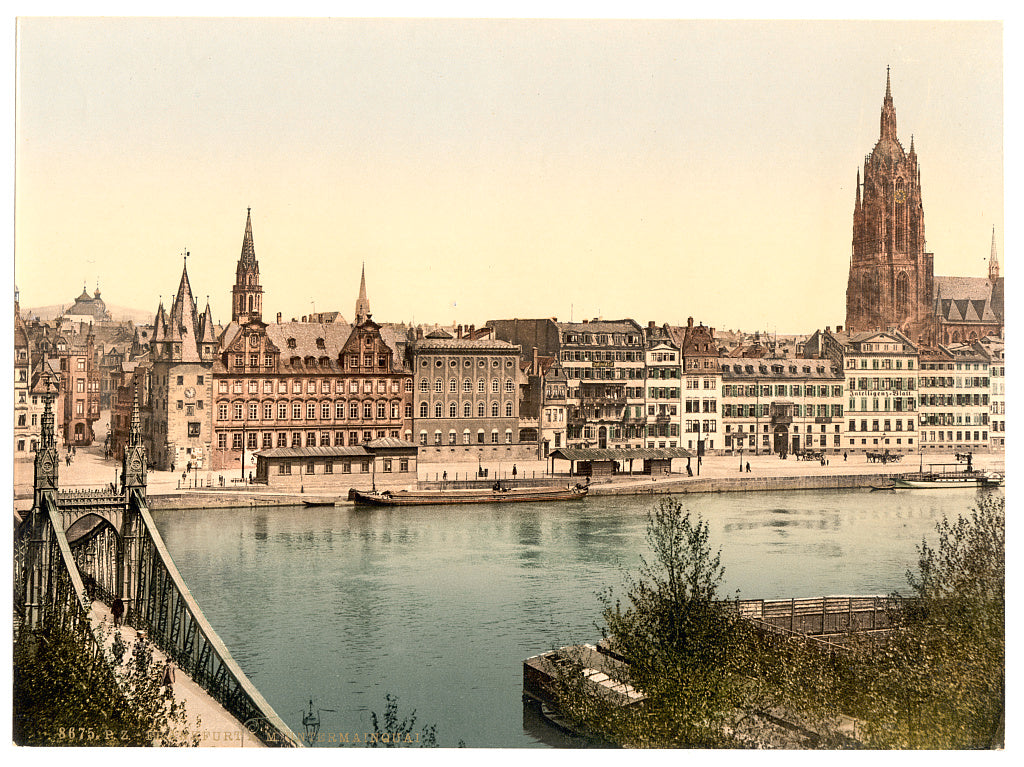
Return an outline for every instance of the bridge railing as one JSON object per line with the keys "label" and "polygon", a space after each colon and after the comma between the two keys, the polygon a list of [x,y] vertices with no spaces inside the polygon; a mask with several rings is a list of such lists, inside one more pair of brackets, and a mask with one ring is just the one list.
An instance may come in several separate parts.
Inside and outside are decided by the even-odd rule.
{"label": "bridge railing", "polygon": [[203,614],[168,553],[149,511],[141,497],[135,496],[133,503],[138,504],[142,525],[139,537],[141,550],[139,578],[136,591],[135,609],[130,612],[129,621],[135,628],[147,631],[152,641],[254,735],[267,745],[293,747],[302,746],[301,742],[258,691],[239,666]]}

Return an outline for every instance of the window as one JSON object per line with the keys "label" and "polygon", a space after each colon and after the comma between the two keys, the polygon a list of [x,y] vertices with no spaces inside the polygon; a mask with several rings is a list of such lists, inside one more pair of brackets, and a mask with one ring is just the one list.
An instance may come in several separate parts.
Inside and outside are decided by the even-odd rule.
{"label": "window", "polygon": [[505,408],[505,417],[512,417],[513,413],[513,405],[511,402],[507,402]]}
{"label": "window", "polygon": [[349,419],[353,420],[357,420],[359,416],[359,403],[354,401],[350,402],[349,409]]}
{"label": "window", "polygon": [[491,409],[491,417],[499,417],[499,404],[496,402],[492,402]]}
{"label": "window", "polygon": [[457,418],[457,407],[456,403],[449,403],[449,418]]}
{"label": "window", "polygon": [[505,391],[509,393],[514,392],[514,383],[512,379],[507,379],[505,386]]}
{"label": "window", "polygon": [[223,421],[228,419],[228,407],[227,403],[218,403],[218,420]]}
{"label": "window", "polygon": [[371,401],[367,401],[363,403],[363,418],[366,420],[371,420],[373,416],[373,407]]}
{"label": "window", "polygon": [[242,437],[241,433],[232,433],[232,448],[239,451],[242,447]]}
{"label": "window", "polygon": [[306,410],[307,420],[316,420],[316,403],[311,402],[307,404]]}
{"label": "window", "polygon": [[277,436],[277,447],[282,448],[287,446],[287,434],[284,432],[279,432]]}
{"label": "window", "polygon": [[218,449],[227,449],[227,434],[223,433],[218,433]]}

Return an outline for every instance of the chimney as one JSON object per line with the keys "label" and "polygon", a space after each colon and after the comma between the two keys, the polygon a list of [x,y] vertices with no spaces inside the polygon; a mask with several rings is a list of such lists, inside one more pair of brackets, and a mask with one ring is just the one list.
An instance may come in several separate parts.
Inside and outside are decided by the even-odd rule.
{"label": "chimney", "polygon": [[827,333],[831,333],[831,328],[830,326],[826,326],[825,331]]}
{"label": "chimney", "polygon": [[693,327],[693,323],[694,321],[692,316],[687,318],[687,327],[691,328]]}
{"label": "chimney", "polygon": [[302,318],[301,320],[304,324],[307,320],[307,316],[306,315],[302,315]]}
{"label": "chimney", "polygon": [[532,366],[533,375],[540,375],[539,370],[538,349],[535,345],[532,349]]}
{"label": "chimney", "polygon": [[582,324],[586,325],[587,323],[588,325],[588,320],[585,318],[582,320]]}
{"label": "chimney", "polygon": [[416,331],[416,336],[417,340],[422,340],[423,338],[423,331],[422,326],[417,326]]}
{"label": "chimney", "polygon": [[277,324],[281,324],[282,318],[282,314],[281,312],[277,312],[276,318]]}
{"label": "chimney", "polygon": [[468,326],[467,337],[471,339],[473,335],[475,329],[475,325],[471,324]]}
{"label": "chimney", "polygon": [[837,325],[836,328],[836,332],[838,333],[842,333],[843,331],[843,326],[841,325]]}
{"label": "chimney", "polygon": [[461,339],[462,337],[463,329],[463,325],[459,324],[456,329],[456,338]]}
{"label": "chimney", "polygon": [[655,321],[649,321],[648,324],[648,328],[652,330],[656,327],[656,325]]}

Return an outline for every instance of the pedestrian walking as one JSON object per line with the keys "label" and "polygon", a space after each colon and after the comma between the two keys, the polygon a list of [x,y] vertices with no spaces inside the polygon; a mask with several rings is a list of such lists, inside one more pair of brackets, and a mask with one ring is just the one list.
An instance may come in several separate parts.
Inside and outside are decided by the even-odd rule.
{"label": "pedestrian walking", "polygon": [[124,614],[125,608],[124,604],[120,597],[116,597],[111,606],[111,612],[115,626],[120,626],[122,618]]}
{"label": "pedestrian walking", "polygon": [[847,459],[848,455],[846,451],[844,451],[844,462],[848,460]]}
{"label": "pedestrian walking", "polygon": [[746,465],[746,471],[747,473],[751,473],[751,467],[749,462],[747,462]]}
{"label": "pedestrian walking", "polygon": [[515,479],[517,475],[517,467],[514,463],[512,470],[512,474],[514,480]]}
{"label": "pedestrian walking", "polygon": [[447,481],[447,472],[445,469],[442,474],[442,481]]}
{"label": "pedestrian walking", "polygon": [[172,661],[168,659],[165,665],[161,683],[163,686],[170,687],[175,682],[175,667]]}

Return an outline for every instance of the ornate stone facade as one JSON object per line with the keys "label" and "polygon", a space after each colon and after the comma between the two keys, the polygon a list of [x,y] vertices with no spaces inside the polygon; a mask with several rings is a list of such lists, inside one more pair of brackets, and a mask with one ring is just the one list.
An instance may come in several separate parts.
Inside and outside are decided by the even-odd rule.
{"label": "ornate stone facade", "polygon": [[852,253],[847,291],[846,329],[849,333],[896,327],[913,339],[932,336],[933,254],[925,252],[924,220],[919,165],[912,137],[908,153],[897,138],[896,115],[887,71],[886,90],[881,111],[879,139],[871,153],[865,158],[863,184],[858,173],[853,224]]}

